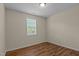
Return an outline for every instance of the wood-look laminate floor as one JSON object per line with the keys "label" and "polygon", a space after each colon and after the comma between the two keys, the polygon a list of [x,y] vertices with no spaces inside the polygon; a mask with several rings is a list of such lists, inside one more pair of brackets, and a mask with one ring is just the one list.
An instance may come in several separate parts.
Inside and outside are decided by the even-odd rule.
{"label": "wood-look laminate floor", "polygon": [[74,50],[63,47],[53,44],[47,42],[43,42],[45,43],[42,43],[28,47],[19,49],[12,51],[8,51],[6,54],[6,56],[79,56],[79,52],[78,51],[74,51]]}

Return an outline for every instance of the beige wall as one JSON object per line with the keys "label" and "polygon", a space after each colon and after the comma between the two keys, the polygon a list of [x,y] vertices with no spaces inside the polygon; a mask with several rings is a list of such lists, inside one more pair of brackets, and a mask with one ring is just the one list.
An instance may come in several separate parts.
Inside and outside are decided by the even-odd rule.
{"label": "beige wall", "polygon": [[[49,42],[60,45],[66,47],[77,50],[79,51],[79,45],[78,47],[79,43],[79,6],[75,7],[66,11],[58,13],[58,14],[51,16],[47,19],[47,20],[41,17],[31,15],[20,12],[19,12],[12,10],[6,9],[6,45],[7,49],[6,49],[7,51],[12,50],[19,48],[25,47],[39,43],[48,41]],[[27,36],[25,27],[24,20],[26,20],[26,18],[32,18],[37,20],[37,35],[33,36]]]}
{"label": "beige wall", "polygon": [[[41,17],[31,15],[22,13],[23,12],[19,12],[12,10],[6,9],[6,44],[7,50],[6,48],[7,51],[16,49],[25,47],[39,43],[44,42],[45,42],[45,19]],[[26,28],[25,25],[24,20],[25,22],[26,18],[29,18],[36,19],[37,23],[37,35],[29,36],[27,36]]]}
{"label": "beige wall", "polygon": [[2,4],[0,4],[0,55],[4,55],[5,53],[5,18],[4,5]]}
{"label": "beige wall", "polygon": [[47,30],[48,40],[49,42],[57,44],[63,46],[74,49],[79,51],[79,6],[78,6],[76,7],[75,7],[71,9],[57,14],[53,16],[50,16],[47,21]]}

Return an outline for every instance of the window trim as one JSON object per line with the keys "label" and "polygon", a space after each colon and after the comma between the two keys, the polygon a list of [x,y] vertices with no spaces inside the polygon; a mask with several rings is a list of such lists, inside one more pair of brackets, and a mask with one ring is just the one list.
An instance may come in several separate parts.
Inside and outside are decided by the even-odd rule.
{"label": "window trim", "polygon": [[[37,23],[36,19],[28,18],[26,20],[26,28],[27,34],[28,36],[32,35],[36,35],[37,33]],[[36,32],[32,33],[29,33],[27,30],[28,26],[27,25],[27,21],[29,20],[33,20],[35,23],[35,30],[34,31]]]}

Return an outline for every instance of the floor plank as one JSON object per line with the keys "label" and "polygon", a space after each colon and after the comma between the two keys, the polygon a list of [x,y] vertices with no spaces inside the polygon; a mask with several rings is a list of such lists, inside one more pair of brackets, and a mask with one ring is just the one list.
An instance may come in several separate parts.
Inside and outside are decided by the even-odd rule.
{"label": "floor plank", "polygon": [[8,51],[6,54],[6,56],[79,56],[79,51],[77,51],[70,49],[60,46],[50,43],[46,42],[45,42],[43,43],[42,43],[28,47],[23,48],[12,51]]}

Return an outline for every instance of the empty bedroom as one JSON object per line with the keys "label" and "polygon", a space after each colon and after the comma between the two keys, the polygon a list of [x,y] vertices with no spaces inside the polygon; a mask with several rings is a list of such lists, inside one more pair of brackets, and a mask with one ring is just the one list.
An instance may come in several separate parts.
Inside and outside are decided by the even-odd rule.
{"label": "empty bedroom", "polygon": [[79,4],[77,3],[0,3],[0,55],[5,56],[79,56]]}

